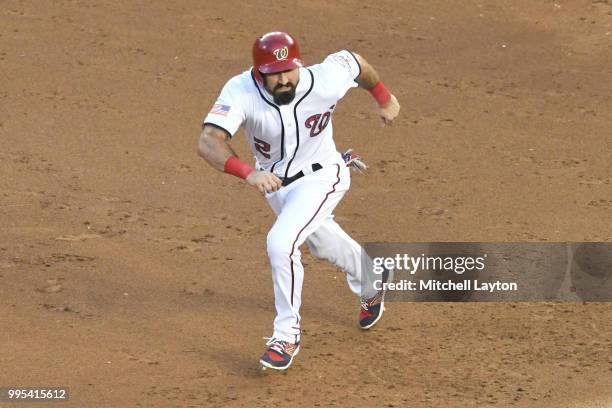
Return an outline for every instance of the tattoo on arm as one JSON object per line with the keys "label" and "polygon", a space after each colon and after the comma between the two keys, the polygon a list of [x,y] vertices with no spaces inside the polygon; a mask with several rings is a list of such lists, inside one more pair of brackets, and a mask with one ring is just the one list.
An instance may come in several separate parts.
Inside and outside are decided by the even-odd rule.
{"label": "tattoo on arm", "polygon": [[231,147],[229,143],[230,136],[228,132],[221,128],[210,124],[205,124],[199,139],[198,148],[198,154],[208,162],[211,166],[220,171],[224,171],[224,167],[225,163],[230,156],[237,156],[235,152]]}
{"label": "tattoo on arm", "polygon": [[361,88],[370,89],[379,81],[379,76],[375,69],[361,56],[357,53],[353,53],[361,66],[361,72],[357,79],[357,82]]}

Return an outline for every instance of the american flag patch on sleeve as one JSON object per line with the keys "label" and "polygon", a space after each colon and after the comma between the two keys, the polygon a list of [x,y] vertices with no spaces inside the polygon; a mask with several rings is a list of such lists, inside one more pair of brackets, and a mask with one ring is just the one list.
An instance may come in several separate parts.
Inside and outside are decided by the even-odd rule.
{"label": "american flag patch on sleeve", "polygon": [[211,114],[215,114],[225,116],[230,112],[231,107],[227,105],[219,104],[214,104],[210,112]]}

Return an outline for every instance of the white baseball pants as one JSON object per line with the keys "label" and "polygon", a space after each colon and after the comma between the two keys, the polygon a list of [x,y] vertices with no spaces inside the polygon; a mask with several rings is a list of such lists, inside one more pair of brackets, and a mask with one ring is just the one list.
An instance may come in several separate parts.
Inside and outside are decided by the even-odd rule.
{"label": "white baseball pants", "polygon": [[319,258],[324,259],[341,268],[347,275],[348,284],[353,293],[361,296],[361,246],[355,241],[334,221],[332,212],[350,187],[350,170],[343,162],[334,164],[328,164],[316,172],[307,175],[273,193],[265,194],[269,204],[278,217],[267,237],[267,249],[272,269],[276,312],[273,337],[293,343],[300,341],[300,316],[301,296],[304,274],[299,246],[306,242],[312,254]]}

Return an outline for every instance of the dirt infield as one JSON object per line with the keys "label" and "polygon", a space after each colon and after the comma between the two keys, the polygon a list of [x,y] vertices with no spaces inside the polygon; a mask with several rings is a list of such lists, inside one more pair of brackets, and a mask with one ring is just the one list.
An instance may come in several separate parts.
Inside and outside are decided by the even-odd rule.
{"label": "dirt infield", "polygon": [[[368,92],[353,90],[340,104],[333,119],[337,146],[359,150],[372,168],[368,176],[354,176],[352,188],[336,212],[338,222],[359,241],[612,241],[612,4],[608,1],[385,1],[371,4],[354,0],[240,4],[206,1],[1,1],[0,8],[0,386],[69,386],[72,401],[52,406],[83,407],[317,406],[432,407],[612,407],[612,304],[496,304],[392,303],[377,329],[364,333],[357,328],[358,302],[349,291],[341,272],[305,254],[303,348],[287,375],[260,375],[256,369],[274,314],[272,286],[264,239],[274,219],[263,197],[236,178],[217,173],[195,154],[200,122],[228,77],[249,68],[251,43],[258,34],[276,29],[291,31],[300,40],[304,59],[311,64],[342,48],[353,49],[370,61],[402,104],[402,113],[392,127],[381,129]],[[238,136],[233,145],[241,156],[249,157],[249,146]]]}

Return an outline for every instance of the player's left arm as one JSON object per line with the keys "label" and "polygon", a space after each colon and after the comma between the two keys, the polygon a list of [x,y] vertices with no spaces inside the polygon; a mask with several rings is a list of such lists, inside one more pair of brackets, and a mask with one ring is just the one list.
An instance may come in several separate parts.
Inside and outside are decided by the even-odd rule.
{"label": "player's left arm", "polygon": [[367,89],[377,101],[378,105],[378,112],[383,124],[391,124],[394,119],[398,116],[400,110],[400,106],[396,98],[385,86],[380,80],[380,78],[376,70],[359,54],[353,53],[361,67],[361,71],[359,75],[355,80],[361,88]]}

